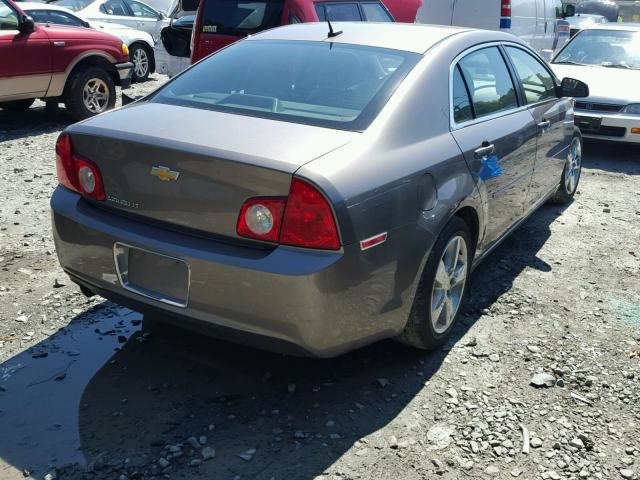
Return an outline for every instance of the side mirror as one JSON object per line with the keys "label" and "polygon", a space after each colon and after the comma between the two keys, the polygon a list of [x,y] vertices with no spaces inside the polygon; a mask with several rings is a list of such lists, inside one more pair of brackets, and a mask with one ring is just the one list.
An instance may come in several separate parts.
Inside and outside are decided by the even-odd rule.
{"label": "side mirror", "polygon": [[564,7],[564,17],[571,17],[575,16],[575,5],[569,4]]}
{"label": "side mirror", "polygon": [[566,97],[581,98],[588,97],[590,93],[588,85],[581,81],[576,79],[570,78],[564,78],[561,83],[559,90],[559,97]]}
{"label": "side mirror", "polygon": [[157,17],[158,20],[163,20],[165,17],[163,13],[162,12],[158,12]]}
{"label": "side mirror", "polygon": [[19,25],[19,29],[20,33],[25,34],[29,34],[34,32],[35,31],[35,27],[34,20],[29,16],[24,15],[22,18]]}
{"label": "side mirror", "polygon": [[91,24],[87,21],[84,21],[86,22],[83,22],[84,27],[87,28],[91,28]]}

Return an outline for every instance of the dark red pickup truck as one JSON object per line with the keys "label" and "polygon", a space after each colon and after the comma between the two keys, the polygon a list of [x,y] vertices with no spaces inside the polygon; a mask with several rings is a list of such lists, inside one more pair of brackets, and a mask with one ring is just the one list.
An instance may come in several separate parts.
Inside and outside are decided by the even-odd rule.
{"label": "dark red pickup truck", "polygon": [[12,0],[0,0],[0,107],[4,110],[23,110],[29,108],[36,98],[55,103],[63,102],[75,120],[82,119],[112,109],[116,100],[115,84],[126,88],[131,84],[132,65],[129,61],[127,46],[115,36],[87,28],[68,26],[35,24]]}

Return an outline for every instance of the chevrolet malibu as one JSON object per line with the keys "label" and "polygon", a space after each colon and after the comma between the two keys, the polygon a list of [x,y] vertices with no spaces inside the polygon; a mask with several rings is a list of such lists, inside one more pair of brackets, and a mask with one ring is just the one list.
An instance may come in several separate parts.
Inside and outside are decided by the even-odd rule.
{"label": "chevrolet malibu", "polygon": [[430,349],[441,345],[452,330],[466,292],[471,269],[547,199],[568,202],[576,192],[581,170],[581,137],[573,122],[573,96],[588,95],[588,86],[570,78],[559,81],[540,58],[515,37],[505,33],[408,24],[320,23],[292,25],[252,36],[201,61],[147,97],[116,111],[68,127],[55,144],[59,185],[51,200],[53,229],[59,260],[66,273],[88,294],[98,294],[133,309],[226,338],[283,352],[330,357],[383,338],[393,337],[415,347]]}

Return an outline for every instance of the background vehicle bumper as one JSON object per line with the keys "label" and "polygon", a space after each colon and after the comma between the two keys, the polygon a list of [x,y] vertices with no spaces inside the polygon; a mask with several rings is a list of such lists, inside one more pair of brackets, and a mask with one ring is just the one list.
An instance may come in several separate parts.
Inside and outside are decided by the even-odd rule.
{"label": "background vehicle bumper", "polygon": [[640,143],[640,133],[632,133],[632,128],[640,128],[640,117],[632,115],[618,114],[606,114],[587,111],[576,110],[574,115],[588,119],[601,119],[600,128],[595,130],[582,127],[576,120],[576,123],[579,127],[584,138],[617,142]]}
{"label": "background vehicle bumper", "polygon": [[[59,261],[66,272],[78,283],[116,302],[144,312],[160,312],[183,326],[215,326],[210,332],[231,331],[233,340],[279,351],[325,357],[334,356],[362,345],[398,334],[404,326],[410,310],[418,267],[398,265],[397,254],[404,247],[393,240],[394,235],[382,246],[363,253],[357,245],[347,246],[340,252],[315,251],[281,246],[271,250],[230,244],[184,234],[135,221],[94,206],[73,192],[58,186],[51,200],[53,231]],[[191,278],[187,308],[165,304],[122,288],[115,266],[114,245],[117,241],[184,260],[190,266]]]}
{"label": "background vehicle bumper", "polygon": [[124,63],[116,64],[115,67],[117,71],[120,85],[123,89],[129,88],[131,84],[132,80],[133,70],[133,62],[126,62]]}

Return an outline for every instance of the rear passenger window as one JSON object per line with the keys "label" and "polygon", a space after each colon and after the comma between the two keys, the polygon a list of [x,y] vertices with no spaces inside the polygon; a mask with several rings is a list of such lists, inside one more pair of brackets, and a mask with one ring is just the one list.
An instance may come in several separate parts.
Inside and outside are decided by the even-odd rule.
{"label": "rear passenger window", "polygon": [[481,117],[518,107],[514,85],[504,60],[496,46],[475,51],[466,56],[458,63],[469,90],[475,116]]}
{"label": "rear passenger window", "polygon": [[512,61],[520,81],[523,87],[527,104],[532,104],[552,98],[556,98],[555,83],[549,71],[536,59],[526,52],[520,49],[512,47],[505,47]]}
{"label": "rear passenger window", "polygon": [[459,67],[456,67],[453,75],[453,107],[454,121],[457,123],[462,123],[473,119],[473,114],[467,88],[460,72]]}
{"label": "rear passenger window", "polygon": [[374,22],[392,22],[393,20],[389,14],[380,3],[360,3],[365,19],[365,21]]}
{"label": "rear passenger window", "polygon": [[337,3],[333,4],[325,3],[326,19],[330,21],[360,21],[362,20],[358,6],[356,3]]}

